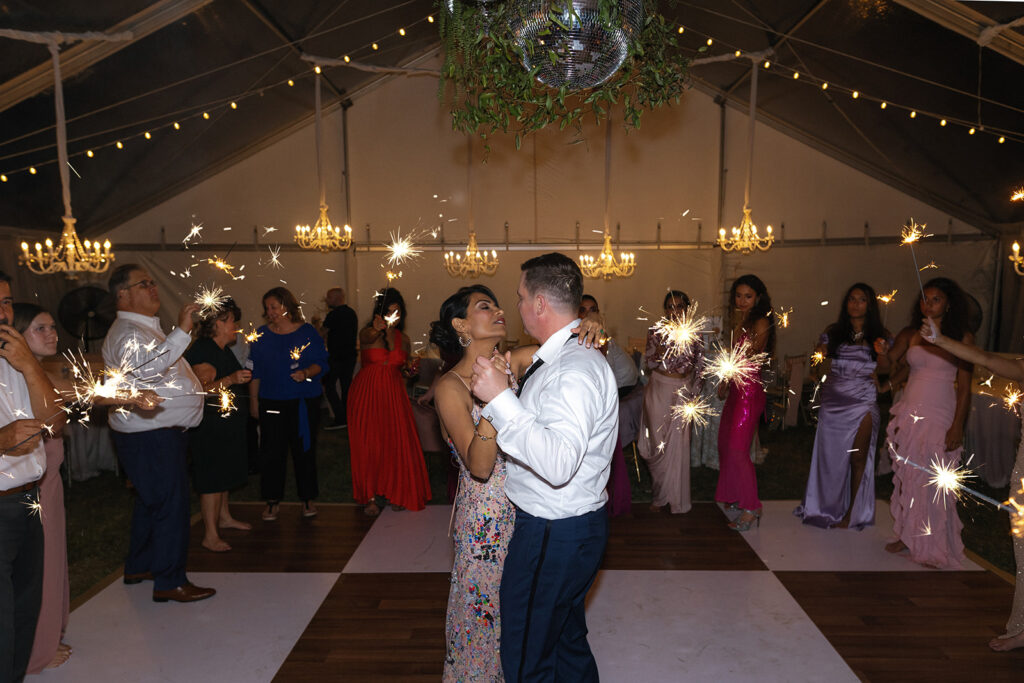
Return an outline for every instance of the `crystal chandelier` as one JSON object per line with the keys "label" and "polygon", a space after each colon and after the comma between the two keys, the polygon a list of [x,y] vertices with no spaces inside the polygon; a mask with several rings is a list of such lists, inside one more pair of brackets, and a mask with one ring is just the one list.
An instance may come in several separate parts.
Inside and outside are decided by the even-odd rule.
{"label": "crystal chandelier", "polygon": [[332,226],[328,213],[328,207],[325,200],[325,186],[322,168],[321,119],[321,84],[320,67],[317,67],[315,81],[315,127],[317,170],[320,196],[319,215],[318,219],[312,227],[308,225],[296,225],[294,240],[300,248],[324,252],[345,250],[352,245],[352,228],[346,224],[342,227]]}
{"label": "crystal chandelier", "polygon": [[1019,243],[1015,241],[1012,246],[1013,253],[1009,258],[1013,264],[1014,271],[1020,276],[1024,276],[1024,257],[1020,256],[1020,247]]}
{"label": "crystal chandelier", "polygon": [[753,161],[756,112],[758,63],[752,60],[751,65],[751,87],[749,109],[749,131],[748,135],[749,155],[744,197],[743,216],[739,227],[732,227],[731,234],[727,235],[725,228],[720,228],[717,243],[724,252],[737,251],[744,255],[752,253],[757,250],[766,251],[772,246],[774,239],[771,225],[767,226],[765,236],[759,235],[758,230],[751,217],[750,198],[751,180]]}
{"label": "crystal chandelier", "polygon": [[766,251],[770,248],[774,241],[772,226],[767,226],[765,235],[759,235],[757,227],[751,218],[751,209],[745,207],[742,214],[744,214],[739,227],[732,227],[730,236],[726,238],[726,229],[720,228],[717,242],[724,252],[737,251],[744,255],[752,253],[757,250]]}
{"label": "crystal chandelier", "polygon": [[41,244],[36,241],[34,252],[30,251],[27,241],[21,243],[22,252],[19,256],[19,264],[28,267],[31,272],[38,274],[51,274],[61,272],[69,279],[76,279],[79,273],[101,273],[106,271],[115,257],[111,250],[111,243],[106,239],[102,245],[98,242],[92,243],[87,239],[83,245],[76,232],[71,202],[65,114],[58,44],[53,38],[46,41],[50,52],[54,69],[54,91],[59,175],[61,180],[64,211],[62,218],[64,225],[59,243],[55,250],[52,241],[49,237]]}
{"label": "crystal chandelier", "polygon": [[635,272],[635,257],[633,253],[621,252],[617,262],[612,249],[610,233],[605,229],[603,249],[596,259],[592,255],[585,254],[580,256],[580,267],[584,276],[592,278],[602,278],[609,281],[612,277],[629,277]]}
{"label": "crystal chandelier", "polygon": [[464,255],[451,251],[444,255],[445,269],[451,277],[474,278],[483,275],[493,276],[500,264],[495,250],[481,252],[478,247],[475,231],[471,230],[469,234],[467,247]]}

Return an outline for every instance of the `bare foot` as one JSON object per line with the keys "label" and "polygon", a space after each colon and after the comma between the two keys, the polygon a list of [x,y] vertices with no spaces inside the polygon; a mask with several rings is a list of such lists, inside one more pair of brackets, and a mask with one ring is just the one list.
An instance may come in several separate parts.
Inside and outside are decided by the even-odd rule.
{"label": "bare foot", "polygon": [[202,542],[202,546],[213,552],[225,552],[231,550],[231,546],[220,538],[208,539],[204,539]]}
{"label": "bare foot", "polygon": [[886,544],[885,550],[890,553],[898,553],[908,548],[901,540],[897,539],[896,541]]}
{"label": "bare foot", "polygon": [[219,528],[227,528],[243,530],[251,530],[253,525],[229,517],[229,518],[219,520]]}
{"label": "bare foot", "polygon": [[988,644],[991,649],[997,651],[1007,651],[1018,648],[1024,647],[1024,631],[1016,635],[1010,636],[1005,634],[992,639]]}
{"label": "bare foot", "polygon": [[61,643],[58,647],[53,659],[51,661],[45,668],[56,668],[64,664],[69,658],[72,653],[71,647]]}

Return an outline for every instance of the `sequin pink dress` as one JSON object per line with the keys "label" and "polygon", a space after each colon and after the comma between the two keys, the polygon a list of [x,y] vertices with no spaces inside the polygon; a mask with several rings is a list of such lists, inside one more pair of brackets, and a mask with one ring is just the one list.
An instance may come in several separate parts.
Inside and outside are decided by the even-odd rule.
{"label": "sequin pink dress", "polygon": [[[459,486],[455,501],[453,533],[454,557],[446,619],[446,656],[443,680],[447,682],[489,681],[503,681],[499,647],[501,631],[499,595],[503,566],[515,524],[515,509],[504,493],[506,470],[504,457],[499,453],[490,478],[484,483],[476,479],[468,471],[449,438],[449,447],[459,467]],[[474,404],[473,416],[474,425],[480,421],[480,408]]]}
{"label": "sequin pink dress", "polygon": [[[750,457],[751,444],[757,432],[759,421],[766,404],[766,394],[759,377],[746,382],[735,382],[730,384],[728,396],[722,411],[718,439],[719,461],[719,477],[715,495],[716,502],[735,503],[744,510],[756,511],[762,508],[758,495],[755,466]],[[746,334],[737,339],[736,346],[741,345],[747,338]]]}
{"label": "sequin pink dress", "polygon": [[900,400],[891,409],[891,419],[887,428],[889,454],[892,459],[894,490],[891,499],[891,510],[894,521],[894,535],[910,549],[910,557],[916,562],[942,568],[961,568],[964,557],[964,547],[961,537],[963,525],[957,513],[955,496],[947,492],[936,493],[936,488],[928,484],[931,474],[906,463],[903,458],[928,469],[934,462],[953,468],[960,462],[962,447],[952,451],[945,451],[945,437],[955,417],[957,400],[955,386],[957,366],[920,345],[909,347],[906,356],[911,372]]}

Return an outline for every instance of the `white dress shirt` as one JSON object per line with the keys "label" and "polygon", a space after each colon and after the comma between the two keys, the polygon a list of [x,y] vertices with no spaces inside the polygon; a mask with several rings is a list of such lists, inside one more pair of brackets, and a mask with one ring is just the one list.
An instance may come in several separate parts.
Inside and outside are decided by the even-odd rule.
{"label": "white dress shirt", "polygon": [[[13,368],[6,359],[0,359],[0,426],[5,426],[17,420],[34,418],[29,391],[22,373]],[[46,462],[43,443],[41,438],[32,452],[21,456],[0,456],[0,490],[10,490],[38,480],[44,475]],[[41,415],[38,419],[45,420],[50,415]]]}
{"label": "white dress shirt", "polygon": [[158,318],[125,311],[119,311],[104,341],[102,349],[104,363],[109,368],[135,369],[130,375],[138,388],[152,390],[166,399],[153,410],[111,410],[108,418],[111,429],[125,434],[167,428],[189,428],[197,426],[202,420],[204,398],[202,386],[183,356],[191,341],[190,334],[177,327],[165,337]]}
{"label": "white dress shirt", "polygon": [[617,388],[625,388],[635,386],[639,379],[639,371],[636,364],[628,354],[616,343],[614,339],[608,338],[606,358],[612,369],[616,382]]}
{"label": "white dress shirt", "polygon": [[618,427],[618,397],[614,375],[602,353],[569,340],[571,330],[580,323],[576,320],[553,334],[538,350],[533,359],[545,361],[529,378],[519,398],[509,389],[496,396],[483,410],[483,414],[498,431],[497,443],[507,458],[506,494],[513,503],[531,515],[552,520],[578,516],[601,508],[607,500],[606,488]]}

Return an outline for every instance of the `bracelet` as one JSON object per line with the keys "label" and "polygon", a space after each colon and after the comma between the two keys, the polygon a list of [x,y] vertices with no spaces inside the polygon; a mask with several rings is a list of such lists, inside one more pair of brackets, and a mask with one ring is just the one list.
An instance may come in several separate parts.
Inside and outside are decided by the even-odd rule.
{"label": "bracelet", "polygon": [[485,436],[479,433],[478,429],[474,429],[474,434],[483,441],[493,440],[496,437],[490,436]]}

